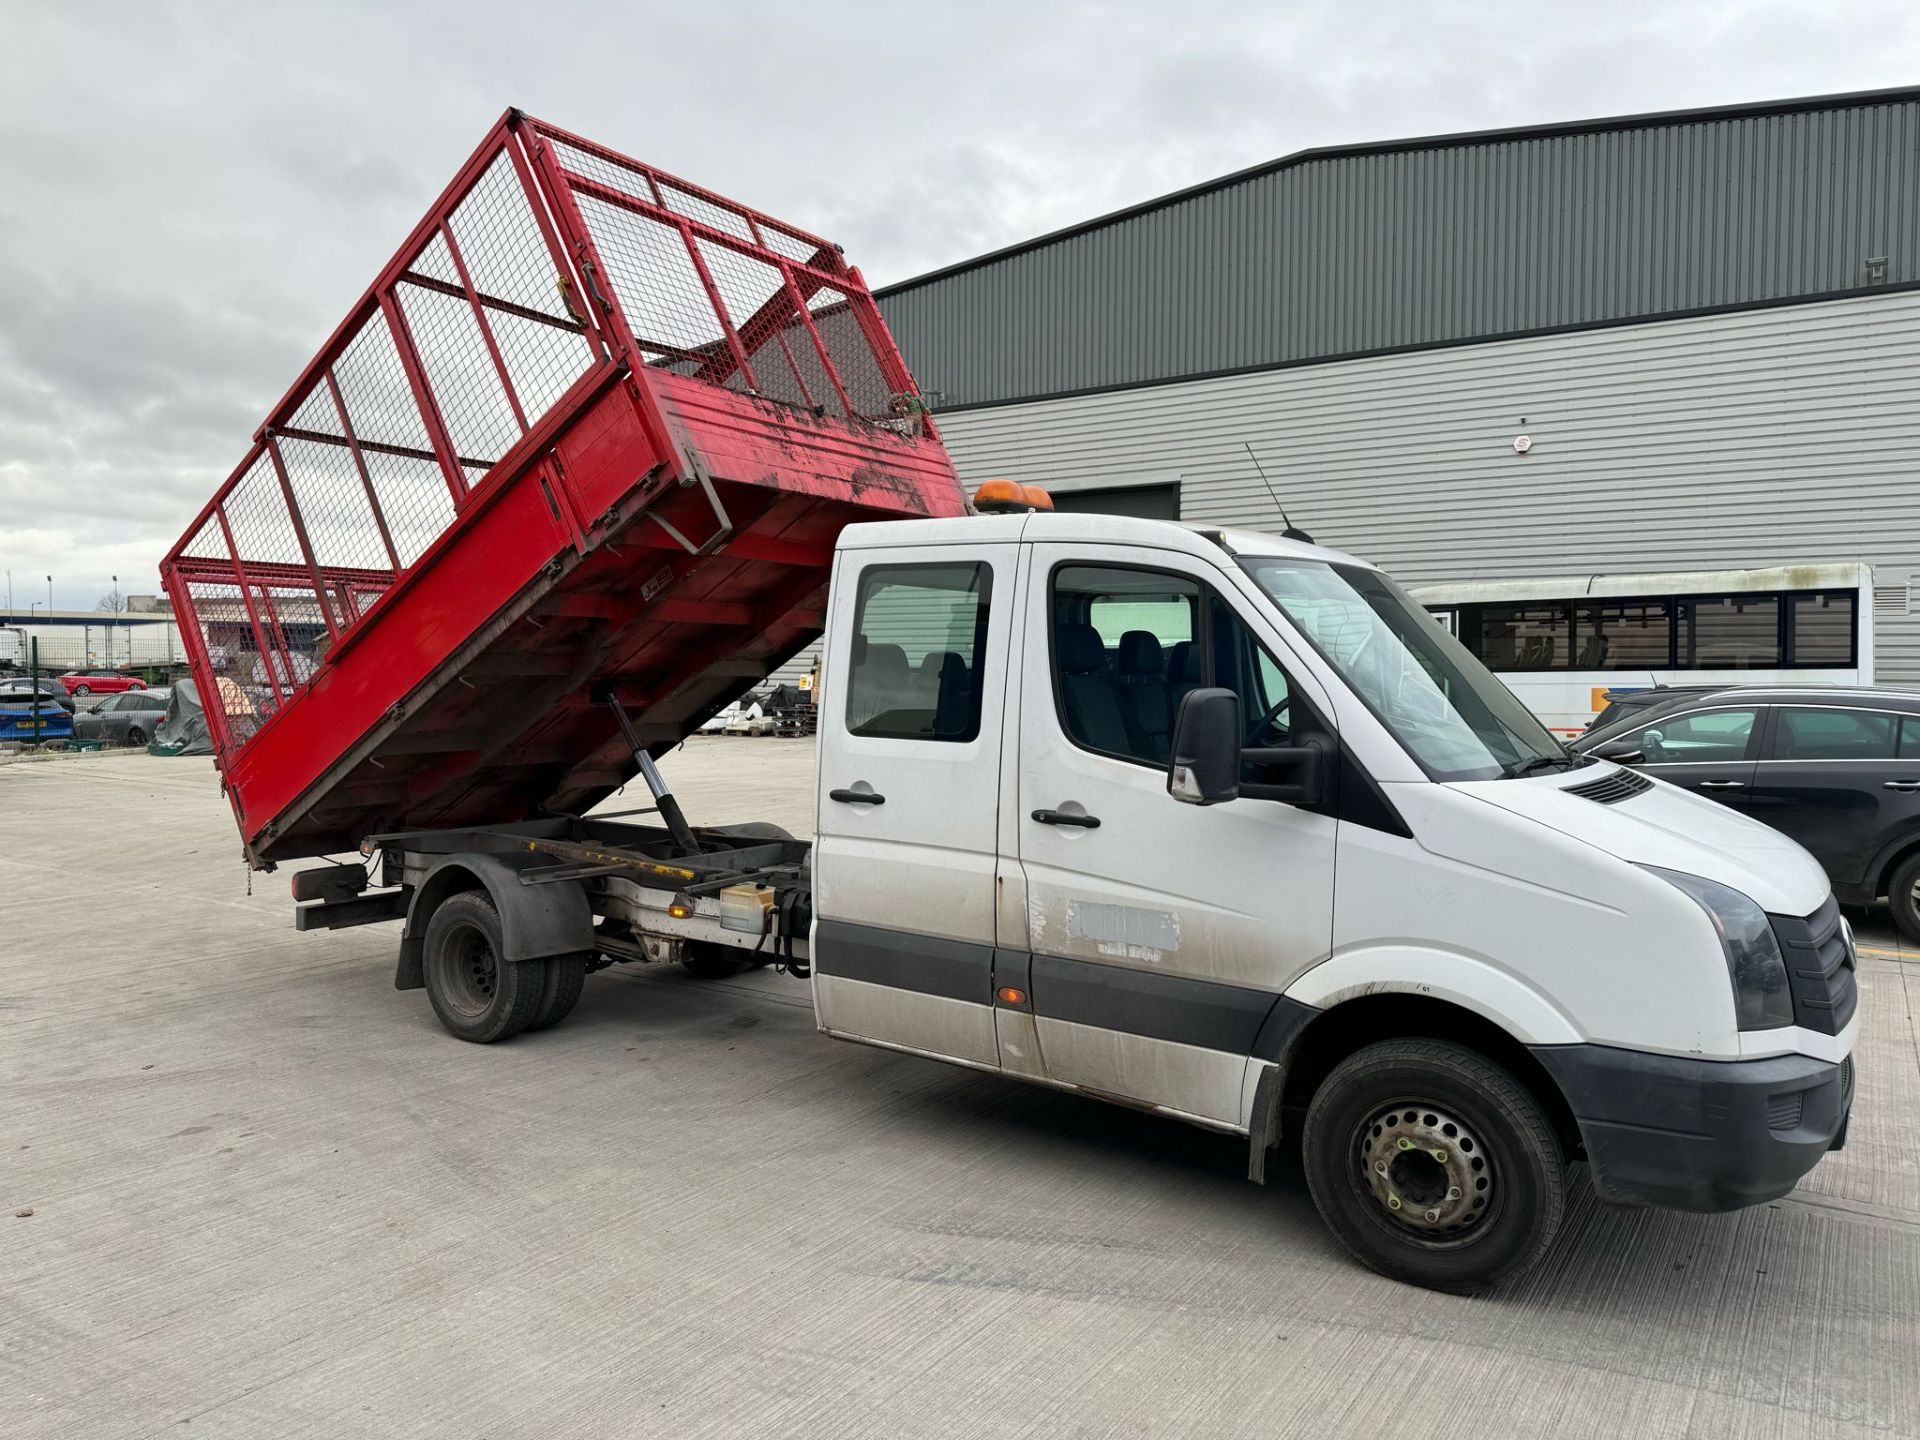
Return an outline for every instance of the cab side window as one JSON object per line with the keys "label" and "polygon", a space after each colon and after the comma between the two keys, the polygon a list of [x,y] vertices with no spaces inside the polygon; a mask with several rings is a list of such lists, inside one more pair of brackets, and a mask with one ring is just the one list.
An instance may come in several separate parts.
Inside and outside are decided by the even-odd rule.
{"label": "cab side window", "polygon": [[1163,572],[1091,566],[1064,566],[1054,574],[1051,596],[1051,646],[1057,709],[1064,732],[1080,747],[1117,758],[1155,766],[1164,765],[1170,754],[1174,688],[1197,661],[1190,659],[1199,622],[1200,587],[1191,580]]}
{"label": "cab side window", "polygon": [[871,567],[860,575],[847,689],[847,727],[854,736],[958,743],[979,735],[986,632],[990,605],[991,568],[981,562]]}
{"label": "cab side window", "polygon": [[[1302,718],[1291,714],[1288,676],[1222,599],[1191,579],[1158,571],[1070,565],[1055,571],[1051,593],[1051,643],[1057,714],[1065,734],[1082,749],[1157,768],[1169,762],[1174,724],[1185,696],[1202,685],[1229,688],[1239,694],[1247,746],[1286,747]],[[1265,778],[1250,766],[1245,779]]]}

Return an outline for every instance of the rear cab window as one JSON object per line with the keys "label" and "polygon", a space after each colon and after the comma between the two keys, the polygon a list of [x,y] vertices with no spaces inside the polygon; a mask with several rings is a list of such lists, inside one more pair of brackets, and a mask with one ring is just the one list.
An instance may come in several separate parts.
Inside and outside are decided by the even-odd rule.
{"label": "rear cab window", "polygon": [[846,704],[848,733],[861,737],[962,743],[976,739],[980,730],[985,642],[991,597],[991,568],[983,562],[871,566],[859,579]]}

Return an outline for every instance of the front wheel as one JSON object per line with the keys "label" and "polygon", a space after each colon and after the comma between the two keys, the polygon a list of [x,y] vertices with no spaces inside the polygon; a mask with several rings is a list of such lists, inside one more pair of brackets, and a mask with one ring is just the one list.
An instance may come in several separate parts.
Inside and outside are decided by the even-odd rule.
{"label": "front wheel", "polygon": [[469,891],[449,897],[433,912],[424,938],[423,976],[430,1003],[444,1027],[458,1038],[476,1043],[491,1043],[517,1034],[536,1019],[545,997],[546,966],[537,962],[519,963],[503,959],[503,934],[497,910],[485,892]]}
{"label": "front wheel", "polygon": [[1402,1039],[1375,1044],[1350,1055],[1321,1083],[1307,1110],[1302,1142],[1305,1173],[1317,1208],[1337,1239],[1363,1263],[1390,1278],[1458,1294],[1483,1290],[1532,1266],[1548,1249],[1560,1225],[1565,1202],[1566,1165],[1552,1127],[1537,1100],[1507,1071],[1476,1051],[1441,1041]]}
{"label": "front wheel", "polygon": [[144,682],[136,680],[130,683],[129,689],[133,691],[144,691],[147,687]]}

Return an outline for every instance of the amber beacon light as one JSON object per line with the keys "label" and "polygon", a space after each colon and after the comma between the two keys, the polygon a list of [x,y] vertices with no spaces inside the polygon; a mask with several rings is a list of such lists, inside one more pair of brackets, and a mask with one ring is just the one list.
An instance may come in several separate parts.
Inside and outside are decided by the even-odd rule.
{"label": "amber beacon light", "polygon": [[982,513],[1022,513],[1038,511],[1052,511],[1054,506],[1050,495],[1040,487],[1022,484],[1006,479],[992,479],[981,484],[973,496],[974,509]]}

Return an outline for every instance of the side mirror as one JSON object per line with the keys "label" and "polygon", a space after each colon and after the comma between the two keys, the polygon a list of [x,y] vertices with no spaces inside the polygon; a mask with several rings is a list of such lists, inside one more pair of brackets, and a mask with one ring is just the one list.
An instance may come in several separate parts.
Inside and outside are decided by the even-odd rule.
{"label": "side mirror", "polygon": [[1599,758],[1619,763],[1628,764],[1640,761],[1643,757],[1637,741],[1623,738],[1594,747],[1591,753]]}
{"label": "side mirror", "polygon": [[1235,800],[1241,792],[1238,779],[1241,756],[1242,723],[1239,696],[1226,688],[1203,688],[1190,691],[1182,700],[1175,720],[1167,782],[1168,794],[1181,803],[1209,805]]}

